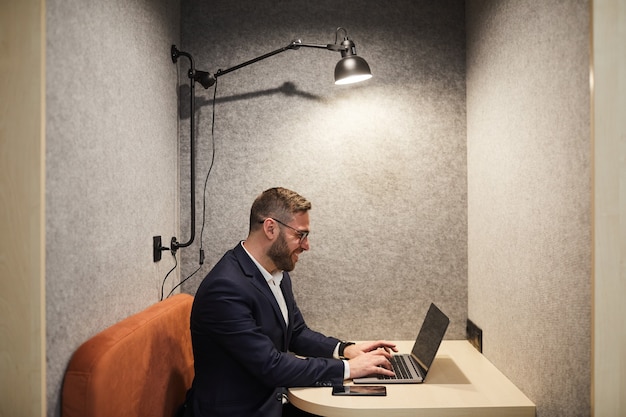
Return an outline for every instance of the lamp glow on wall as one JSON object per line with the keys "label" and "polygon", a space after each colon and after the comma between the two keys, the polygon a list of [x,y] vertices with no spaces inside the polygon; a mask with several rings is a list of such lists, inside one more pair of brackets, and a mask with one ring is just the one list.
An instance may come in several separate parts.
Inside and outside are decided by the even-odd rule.
{"label": "lamp glow on wall", "polygon": [[[193,243],[195,236],[195,146],[194,142],[195,88],[195,82],[199,83],[206,89],[215,84],[217,78],[241,68],[265,59],[288,50],[297,50],[301,48],[311,48],[324,49],[340,53],[342,58],[336,65],[334,73],[335,84],[340,85],[363,81],[372,77],[371,71],[367,62],[356,54],[356,48],[354,42],[348,38],[347,30],[339,26],[335,33],[335,44],[305,44],[300,40],[294,40],[288,45],[240,64],[224,70],[219,69],[213,74],[195,69],[193,58],[189,53],[178,50],[175,45],[171,45],[171,58],[173,63],[177,63],[179,57],[184,56],[190,60],[190,68],[187,73],[190,80],[190,167],[191,193],[190,199],[191,211],[191,231],[189,241],[180,243],[175,236],[171,238],[170,250],[174,255],[179,248],[188,247]],[[339,32],[344,34],[343,41],[338,42]],[[169,248],[162,247],[161,251]]]}

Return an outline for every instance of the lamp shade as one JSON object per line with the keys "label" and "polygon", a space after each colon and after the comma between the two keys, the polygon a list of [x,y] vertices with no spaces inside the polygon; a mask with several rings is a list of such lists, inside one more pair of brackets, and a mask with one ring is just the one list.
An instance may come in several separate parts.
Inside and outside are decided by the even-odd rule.
{"label": "lamp shade", "polygon": [[335,84],[341,85],[342,84],[348,84],[366,80],[372,77],[370,67],[364,59],[356,55],[350,55],[342,58],[336,65],[334,74]]}

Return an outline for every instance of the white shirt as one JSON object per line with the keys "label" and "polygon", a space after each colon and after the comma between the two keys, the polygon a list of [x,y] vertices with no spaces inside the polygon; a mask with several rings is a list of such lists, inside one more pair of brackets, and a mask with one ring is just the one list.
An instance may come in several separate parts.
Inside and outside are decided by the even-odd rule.
{"label": "white shirt", "polygon": [[252,260],[260,271],[267,282],[279,306],[283,316],[286,326],[289,323],[288,314],[286,303],[280,285],[282,281],[283,277],[283,271],[278,271],[272,274],[267,271],[246,249],[242,241],[242,246],[248,255]]}

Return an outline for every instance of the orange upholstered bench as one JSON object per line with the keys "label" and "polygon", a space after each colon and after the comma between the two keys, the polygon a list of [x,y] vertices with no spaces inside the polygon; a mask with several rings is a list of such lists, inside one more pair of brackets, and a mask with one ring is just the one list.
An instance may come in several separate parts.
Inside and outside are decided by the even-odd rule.
{"label": "orange upholstered bench", "polygon": [[106,329],[81,345],[72,356],[65,374],[62,391],[62,417],[136,417],[140,416],[163,417],[172,417],[180,404],[184,401],[186,390],[190,387],[193,377],[193,356],[189,328],[189,321],[193,296],[186,294],[178,294],[156,304]]}

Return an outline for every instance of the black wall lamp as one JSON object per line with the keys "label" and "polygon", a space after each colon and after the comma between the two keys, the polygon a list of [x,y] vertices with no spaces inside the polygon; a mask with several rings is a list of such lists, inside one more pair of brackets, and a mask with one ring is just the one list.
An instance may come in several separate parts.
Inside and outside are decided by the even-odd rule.
{"label": "black wall lamp", "polygon": [[[171,238],[170,250],[174,255],[179,248],[188,247],[193,243],[195,236],[195,142],[194,137],[195,117],[195,82],[199,83],[206,89],[215,84],[217,78],[221,76],[288,50],[296,50],[300,48],[311,48],[324,49],[341,53],[342,58],[337,64],[334,71],[335,85],[348,84],[363,81],[372,77],[371,71],[367,62],[356,54],[356,48],[354,42],[348,38],[347,30],[339,26],[335,33],[335,44],[305,44],[300,40],[294,40],[288,45],[240,64],[224,70],[219,69],[214,74],[204,71],[196,70],[192,56],[188,53],[178,50],[175,45],[171,45],[171,58],[173,63],[177,63],[179,57],[184,56],[190,60],[190,68],[187,73],[190,80],[190,166],[191,194],[190,198],[191,212],[191,231],[189,241],[180,243],[175,236]],[[343,41],[338,42],[339,32],[343,32]],[[169,249],[161,246],[159,250]]]}

